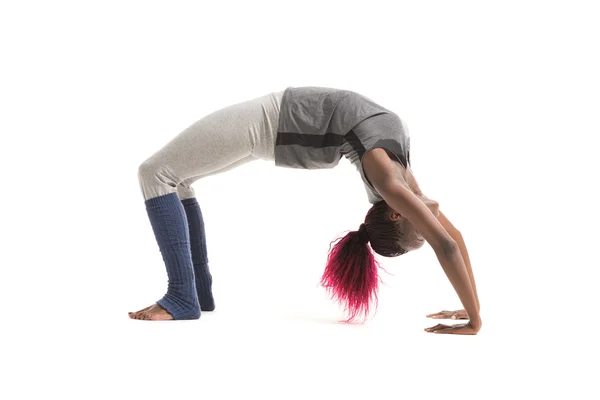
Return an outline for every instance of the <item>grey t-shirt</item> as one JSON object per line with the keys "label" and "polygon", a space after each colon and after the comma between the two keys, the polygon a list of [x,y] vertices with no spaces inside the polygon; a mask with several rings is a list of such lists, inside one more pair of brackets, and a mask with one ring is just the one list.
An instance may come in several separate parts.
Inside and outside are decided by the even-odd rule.
{"label": "grey t-shirt", "polygon": [[[384,148],[392,160],[399,162],[406,170],[410,164],[410,138],[406,124],[395,113],[388,113],[384,114],[379,114],[366,119],[353,128],[346,136],[346,142],[353,145],[351,150],[346,151],[347,146],[342,146],[342,150],[344,154],[356,167],[362,178],[367,194],[370,203],[373,204],[383,199],[368,179],[362,166],[362,160],[367,151],[377,148]],[[354,145],[354,141],[360,142]]]}
{"label": "grey t-shirt", "polygon": [[410,139],[405,124],[395,113],[379,105],[370,99],[358,93],[349,90],[321,87],[289,87],[284,90],[280,111],[274,155],[276,166],[308,169],[331,168],[337,165],[343,155],[350,160],[358,170],[365,186],[369,202],[373,204],[382,199],[366,177],[362,165],[362,158],[367,151],[377,147],[385,148],[395,161],[402,163],[406,169],[409,162]]}

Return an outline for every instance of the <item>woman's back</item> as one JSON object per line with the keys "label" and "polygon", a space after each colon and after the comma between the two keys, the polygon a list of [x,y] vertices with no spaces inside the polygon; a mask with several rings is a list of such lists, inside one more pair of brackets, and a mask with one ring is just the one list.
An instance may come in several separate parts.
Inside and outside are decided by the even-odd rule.
{"label": "woman's back", "polygon": [[369,201],[374,204],[382,198],[368,180],[362,168],[362,159],[365,153],[374,148],[384,148],[407,170],[410,163],[410,139],[404,122],[393,112],[358,93],[348,90],[310,86],[308,87],[289,87],[284,90],[281,104],[274,155],[276,166],[307,169],[334,168],[343,155],[357,167],[365,186]]}

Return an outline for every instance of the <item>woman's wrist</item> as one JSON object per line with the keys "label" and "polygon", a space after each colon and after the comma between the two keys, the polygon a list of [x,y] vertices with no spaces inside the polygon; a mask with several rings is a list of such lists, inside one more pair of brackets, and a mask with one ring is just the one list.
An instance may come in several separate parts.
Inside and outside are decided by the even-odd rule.
{"label": "woman's wrist", "polygon": [[476,317],[472,318],[470,318],[469,324],[477,331],[481,330],[482,322],[481,318],[478,314]]}
{"label": "woman's wrist", "polygon": [[481,318],[479,315],[475,318],[471,318],[469,321],[469,324],[475,329],[478,333],[481,328],[482,322],[481,323]]}

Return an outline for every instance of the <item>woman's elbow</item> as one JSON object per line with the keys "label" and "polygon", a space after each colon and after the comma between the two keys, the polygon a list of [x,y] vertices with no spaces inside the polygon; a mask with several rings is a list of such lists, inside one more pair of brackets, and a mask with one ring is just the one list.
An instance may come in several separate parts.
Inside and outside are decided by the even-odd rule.
{"label": "woman's elbow", "polygon": [[450,238],[446,238],[442,240],[434,246],[433,246],[436,253],[441,254],[445,256],[452,256],[455,252],[460,251],[459,247],[457,243],[454,239]]}

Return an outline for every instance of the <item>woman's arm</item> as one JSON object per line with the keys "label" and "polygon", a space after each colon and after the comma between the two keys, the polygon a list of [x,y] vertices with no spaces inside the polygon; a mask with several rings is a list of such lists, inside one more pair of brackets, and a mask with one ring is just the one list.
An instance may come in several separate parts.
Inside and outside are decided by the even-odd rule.
{"label": "woman's arm", "polygon": [[463,327],[466,333],[477,333],[482,325],[478,310],[477,302],[461,252],[458,244],[446,230],[426,205],[401,183],[395,173],[393,163],[385,152],[380,152],[376,149],[367,153],[362,160],[367,176],[377,191],[391,208],[409,220],[412,225],[425,239],[432,247],[443,269],[455,290],[465,309],[470,319],[470,327]]}
{"label": "woman's arm", "polygon": [[462,235],[459,230],[454,227],[454,226],[440,210],[439,212],[438,219],[447,232],[448,232],[457,244],[461,253],[469,278],[476,301],[477,307],[477,311],[480,312],[480,303],[478,297],[477,290],[473,273],[468,252]]}
{"label": "woman's arm", "polygon": [[390,207],[408,219],[415,228],[431,245],[445,273],[456,292],[468,315],[474,333],[478,332],[482,324],[478,309],[477,300],[459,245],[444,228],[423,202],[402,185],[389,183],[375,187]]}
{"label": "woman's arm", "polygon": [[476,333],[481,328],[482,322],[479,313],[479,308],[476,296],[473,290],[465,265],[463,258],[458,245],[456,245],[454,250],[445,253],[440,255],[436,251],[436,255],[443,269],[462,303],[464,308],[468,315],[470,322]]}
{"label": "woman's arm", "polygon": [[[459,248],[468,273],[472,288],[476,299],[478,312],[480,310],[480,303],[478,297],[476,286],[468,252],[463,238],[460,232],[448,219],[440,210],[439,212],[438,219],[441,224],[457,244]],[[445,318],[449,318],[449,315],[454,315],[457,319],[469,318],[461,311],[465,311],[460,309],[461,313],[444,311],[439,313],[427,315],[429,316]],[[410,186],[415,188],[415,193],[425,197],[411,171],[407,178],[409,180]]]}

